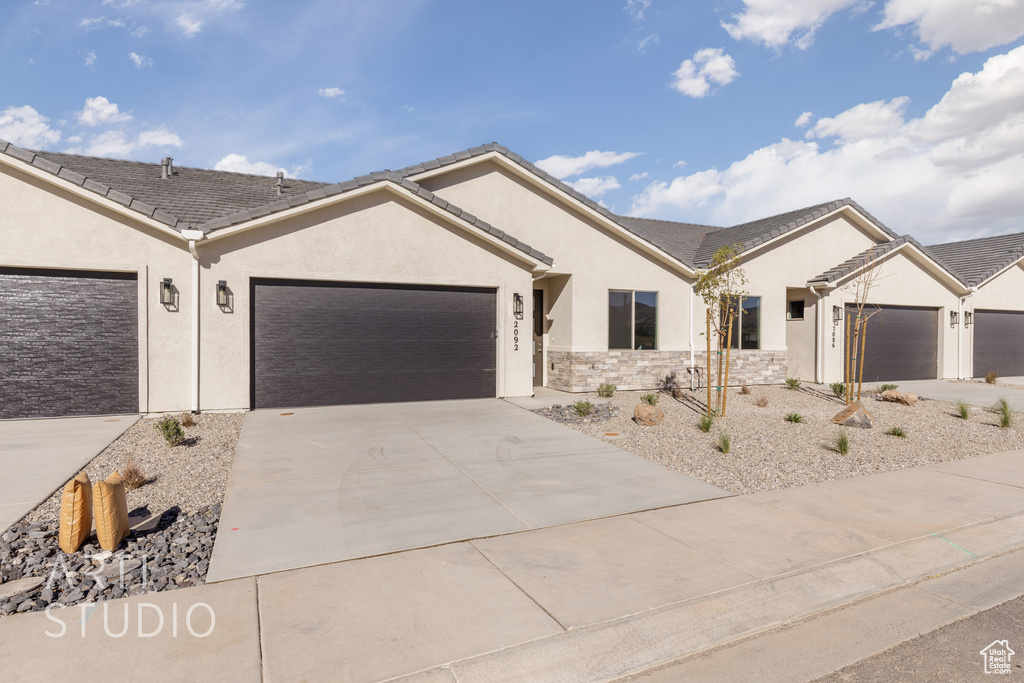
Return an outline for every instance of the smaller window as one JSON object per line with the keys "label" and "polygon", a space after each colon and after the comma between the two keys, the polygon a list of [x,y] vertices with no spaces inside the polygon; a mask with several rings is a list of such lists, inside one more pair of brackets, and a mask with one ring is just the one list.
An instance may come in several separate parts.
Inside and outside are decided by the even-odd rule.
{"label": "smaller window", "polygon": [[804,315],[805,303],[802,299],[798,301],[788,301],[788,309],[787,320],[804,320]]}

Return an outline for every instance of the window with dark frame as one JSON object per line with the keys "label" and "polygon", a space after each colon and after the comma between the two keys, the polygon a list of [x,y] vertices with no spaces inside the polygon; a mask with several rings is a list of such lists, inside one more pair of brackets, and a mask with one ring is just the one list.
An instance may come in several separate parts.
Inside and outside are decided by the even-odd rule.
{"label": "window with dark frame", "polygon": [[729,297],[729,301],[722,307],[723,323],[723,331],[728,322],[728,315],[731,310],[735,315],[730,343],[732,349],[756,350],[760,348],[760,314],[761,296],[742,296],[737,303],[737,297]]}
{"label": "window with dark frame", "polygon": [[608,341],[609,349],[657,350],[657,292],[610,290],[609,295],[609,332]]}
{"label": "window with dark frame", "polygon": [[787,320],[804,320],[805,301],[801,300],[794,300],[788,302],[788,311]]}

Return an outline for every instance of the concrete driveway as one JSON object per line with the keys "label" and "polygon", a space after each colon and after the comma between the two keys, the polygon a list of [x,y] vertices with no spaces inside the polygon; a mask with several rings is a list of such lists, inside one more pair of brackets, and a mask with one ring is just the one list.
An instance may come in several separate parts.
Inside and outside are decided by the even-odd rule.
{"label": "concrete driveway", "polygon": [[0,499],[0,530],[6,530],[73,477],[90,461],[138,420],[138,416],[108,416],[98,417],[0,421]]}
{"label": "concrete driveway", "polygon": [[515,532],[728,496],[728,492],[661,466],[500,400],[489,399],[254,411],[245,417],[207,580],[212,582]]}
{"label": "concrete driveway", "polygon": [[911,392],[921,397],[938,400],[949,401],[962,400],[971,405],[989,408],[1000,398],[1006,398],[1014,411],[1024,412],[1024,389],[1007,386],[1003,383],[1024,386],[1024,378],[1000,378],[1000,383],[993,385],[978,381],[961,381],[929,380],[903,381],[898,383],[899,391]]}

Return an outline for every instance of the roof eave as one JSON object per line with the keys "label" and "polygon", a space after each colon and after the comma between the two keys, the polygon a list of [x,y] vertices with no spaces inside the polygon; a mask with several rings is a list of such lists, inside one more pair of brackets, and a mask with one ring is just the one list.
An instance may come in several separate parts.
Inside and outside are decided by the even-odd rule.
{"label": "roof eave", "polygon": [[669,254],[621,225],[589,207],[585,204],[498,151],[488,152],[409,175],[409,179],[417,182],[489,161],[497,162],[531,184],[572,207],[641,250],[676,270],[691,278],[696,276],[696,268]]}
{"label": "roof eave", "polygon": [[917,260],[928,269],[945,281],[951,289],[961,294],[968,294],[972,292],[972,288],[952,273],[940,265],[918,246],[908,241],[898,245],[874,259],[870,259],[848,273],[832,281],[812,280],[807,282],[806,286],[823,287],[831,289],[838,288],[844,285],[867,269],[887,260],[904,249],[909,249],[917,255]]}

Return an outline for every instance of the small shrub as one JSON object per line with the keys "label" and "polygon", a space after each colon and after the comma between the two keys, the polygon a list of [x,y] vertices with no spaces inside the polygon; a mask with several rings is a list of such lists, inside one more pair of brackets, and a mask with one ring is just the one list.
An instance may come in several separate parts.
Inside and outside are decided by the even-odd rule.
{"label": "small shrub", "polygon": [[848,435],[845,429],[841,428],[835,440],[834,447],[837,452],[843,455],[848,454],[850,444]]}
{"label": "small shrub", "polygon": [[156,424],[156,428],[162,435],[169,447],[175,447],[183,443],[185,436],[184,431],[178,419],[171,417],[166,417]]}
{"label": "small shrub", "polygon": [[186,412],[181,414],[180,421],[182,427],[186,428],[190,428],[195,426],[195,421],[192,413]]}
{"label": "small shrub", "polygon": [[602,398],[611,398],[614,394],[617,388],[617,386],[613,384],[608,384],[604,383],[600,384],[597,390],[598,396]]}
{"label": "small shrub", "polygon": [[991,384],[996,384],[998,378],[998,374],[993,370],[986,373],[985,378],[985,382]]}
{"label": "small shrub", "polygon": [[970,412],[970,408],[968,404],[961,400],[957,400],[956,405],[957,415],[961,418],[965,420],[969,419]]}
{"label": "small shrub", "polygon": [[999,426],[1002,428],[1007,428],[1011,427],[1013,420],[1013,414],[1006,398],[1000,398],[993,407],[993,410],[999,415]]}
{"label": "small shrub", "polygon": [[763,408],[768,406],[769,402],[768,396],[764,393],[760,393],[755,397],[754,402],[755,405]]}
{"label": "small shrub", "polygon": [[640,400],[644,403],[653,406],[657,405],[659,398],[660,398],[658,394],[652,394],[654,393],[641,396]]}
{"label": "small shrub", "polygon": [[902,427],[896,426],[889,429],[886,434],[897,437],[904,438],[908,435]]}
{"label": "small shrub", "polygon": [[897,384],[886,383],[879,386],[879,393],[886,391],[894,391],[898,388]]}
{"label": "small shrub", "polygon": [[749,387],[745,381],[741,385],[740,392],[738,392],[742,395],[747,395],[752,393],[750,388]]}
{"label": "small shrub", "polygon": [[801,383],[800,379],[796,378],[786,378],[785,381],[788,389],[794,390],[799,389]]}
{"label": "small shrub", "polygon": [[728,434],[723,432],[719,436],[718,443],[718,447],[720,451],[724,454],[729,454],[731,447],[731,442],[730,438]]}
{"label": "small shrub", "polygon": [[709,433],[714,423],[714,416],[709,413],[701,416],[699,426],[702,432]]}
{"label": "small shrub", "polygon": [[579,416],[584,417],[592,413],[594,406],[590,401],[582,400],[574,403],[574,409]]}
{"label": "small shrub", "polygon": [[803,417],[798,412],[794,412],[786,415],[784,419],[788,422],[795,423],[804,423],[805,421]]}
{"label": "small shrub", "polygon": [[846,385],[843,383],[837,382],[830,385],[831,390],[836,397],[840,398],[844,398],[846,389]]}
{"label": "small shrub", "polygon": [[121,468],[120,473],[125,484],[126,490],[131,490],[138,489],[146,483],[146,479],[130,454],[126,459],[124,466]]}

